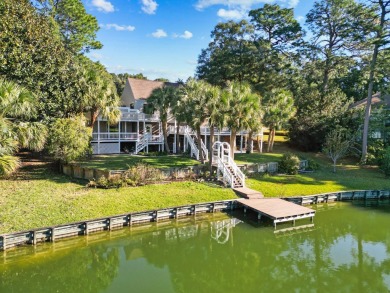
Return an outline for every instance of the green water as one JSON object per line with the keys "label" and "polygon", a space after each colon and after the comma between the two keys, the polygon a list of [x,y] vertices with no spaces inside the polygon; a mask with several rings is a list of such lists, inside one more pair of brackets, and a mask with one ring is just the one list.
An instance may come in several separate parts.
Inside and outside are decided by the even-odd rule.
{"label": "green water", "polygon": [[[327,206],[319,206],[313,227],[309,226],[301,230],[286,232],[280,229],[289,228],[290,224],[279,226],[277,235],[268,222],[258,224],[250,214],[245,217],[239,213],[231,215],[219,214],[209,215],[203,218],[190,218],[182,222],[158,223],[147,228],[135,227],[63,241],[8,251],[0,257],[0,292],[163,292],[349,292],[390,292],[390,203],[375,202],[365,206],[354,203],[338,203]],[[300,225],[309,225],[309,220],[301,220]]]}

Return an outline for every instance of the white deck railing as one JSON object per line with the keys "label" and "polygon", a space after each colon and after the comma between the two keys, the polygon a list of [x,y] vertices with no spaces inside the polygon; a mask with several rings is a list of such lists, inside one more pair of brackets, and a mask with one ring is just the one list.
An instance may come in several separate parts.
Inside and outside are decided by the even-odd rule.
{"label": "white deck railing", "polygon": [[138,139],[139,134],[136,132],[117,132],[115,133],[111,132],[102,132],[98,133],[93,133],[92,136],[93,140],[99,141],[108,140],[116,140],[137,141]]}

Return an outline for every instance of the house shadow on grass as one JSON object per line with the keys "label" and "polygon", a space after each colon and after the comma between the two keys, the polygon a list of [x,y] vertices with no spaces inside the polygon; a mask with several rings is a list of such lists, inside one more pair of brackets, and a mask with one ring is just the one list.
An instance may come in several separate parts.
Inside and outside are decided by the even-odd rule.
{"label": "house shadow on grass", "polygon": [[80,187],[84,187],[87,181],[85,180],[72,178],[61,173],[60,172],[58,164],[54,162],[50,161],[30,161],[22,163],[21,168],[14,174],[9,177],[8,180],[21,181],[28,181],[45,180],[54,182],[59,183],[74,183],[80,185]]}

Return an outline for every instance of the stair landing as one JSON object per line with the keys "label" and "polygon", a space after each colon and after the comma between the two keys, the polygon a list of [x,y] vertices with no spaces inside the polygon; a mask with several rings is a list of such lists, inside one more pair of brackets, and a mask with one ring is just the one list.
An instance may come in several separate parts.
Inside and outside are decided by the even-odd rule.
{"label": "stair landing", "polygon": [[257,199],[264,198],[263,194],[259,191],[254,190],[246,187],[240,187],[238,188],[234,188],[232,189],[236,192],[235,193],[242,197],[249,199]]}

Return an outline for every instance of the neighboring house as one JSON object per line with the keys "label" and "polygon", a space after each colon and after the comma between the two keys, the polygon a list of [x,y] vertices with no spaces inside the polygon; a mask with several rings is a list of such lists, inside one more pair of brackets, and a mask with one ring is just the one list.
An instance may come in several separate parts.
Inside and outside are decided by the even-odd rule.
{"label": "neighboring house", "polygon": [[[369,131],[369,136],[374,139],[378,139],[389,140],[390,136],[390,95],[382,95],[379,93],[377,93],[372,96],[371,105],[372,105],[370,118]],[[365,98],[352,104],[349,108],[352,109],[359,109],[364,111],[367,103],[367,98]]]}
{"label": "neighboring house", "polygon": [[[93,127],[92,145],[94,154],[105,154],[126,152],[127,153],[134,153],[164,150],[164,140],[162,132],[161,123],[158,113],[150,114],[145,114],[144,109],[147,104],[147,100],[155,89],[165,86],[178,86],[178,84],[165,82],[128,78],[123,92],[121,96],[121,117],[119,123],[111,126],[105,118],[99,117]],[[180,151],[188,151],[195,157],[199,156],[195,133],[187,126],[182,124],[178,126],[177,122],[172,115],[168,120],[168,144],[174,154]],[[210,128],[206,126],[201,128],[202,140],[202,151],[206,153],[209,142]],[[223,141],[229,141],[230,132],[228,128],[215,131],[216,140]],[[246,147],[246,132],[243,131],[237,135],[237,146],[242,152]]]}

